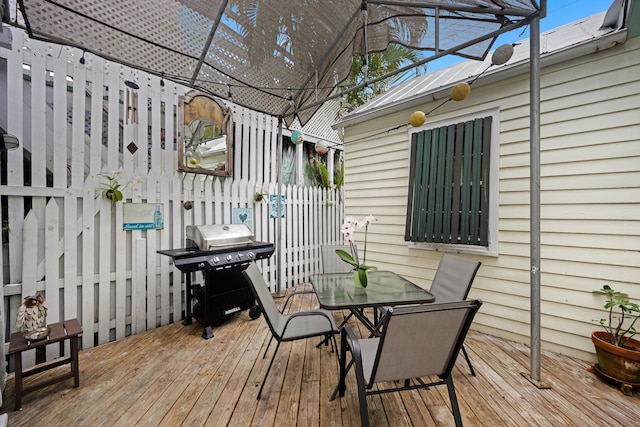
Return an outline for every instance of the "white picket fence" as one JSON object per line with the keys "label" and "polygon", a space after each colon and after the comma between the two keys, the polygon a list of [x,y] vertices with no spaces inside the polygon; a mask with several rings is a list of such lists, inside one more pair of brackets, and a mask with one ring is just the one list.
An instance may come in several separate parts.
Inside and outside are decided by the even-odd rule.
{"label": "white picket fence", "polygon": [[[320,268],[320,245],[341,242],[342,191],[295,185],[277,185],[277,119],[234,105],[235,138],[233,179],[177,172],[177,98],[187,89],[152,75],[115,64],[70,47],[50,45],[29,40],[19,31],[13,30],[13,50],[0,48],[0,59],[6,59],[6,130],[21,140],[19,149],[7,152],[6,183],[0,186],[0,193],[7,220],[3,227],[3,248],[0,266],[4,291],[6,338],[15,330],[16,311],[25,296],[44,292],[49,310],[47,321],[51,323],[78,317],[83,327],[82,348],[91,347],[180,320],[185,308],[185,277],[157,250],[184,247],[186,225],[232,223],[233,208],[252,208],[255,240],[276,243],[276,254],[259,264],[272,290],[278,285],[283,289],[301,283]],[[123,211],[125,203],[162,204],[164,229],[123,231]],[[138,101],[142,111],[137,124],[124,121],[125,80],[134,80],[139,84]],[[106,175],[120,174],[119,182],[124,185],[125,200],[114,205],[100,196]],[[252,200],[256,192],[285,195],[284,219],[270,218],[269,204]],[[133,154],[125,148],[132,142],[139,148]],[[193,209],[184,209],[183,202],[193,201]],[[298,168],[303,168],[302,153],[298,152]],[[281,221],[280,240],[276,231],[277,221]],[[60,356],[53,348],[47,358]]]}

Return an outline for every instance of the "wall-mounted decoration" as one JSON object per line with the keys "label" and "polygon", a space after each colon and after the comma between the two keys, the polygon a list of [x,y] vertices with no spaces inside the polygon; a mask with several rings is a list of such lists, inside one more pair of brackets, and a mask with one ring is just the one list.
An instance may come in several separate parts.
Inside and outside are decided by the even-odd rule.
{"label": "wall-mounted decoration", "polygon": [[162,229],[164,228],[164,222],[162,208],[163,204],[131,203],[123,204],[123,230],[139,230]]}
{"label": "wall-mounted decoration", "polygon": [[233,128],[232,111],[221,101],[203,93],[192,91],[179,98],[179,122],[181,126],[179,137],[179,171],[222,176],[232,176],[233,144]]}
{"label": "wall-mounted decoration", "polygon": [[233,208],[233,213],[232,224],[245,224],[253,233],[253,212],[252,208]]}
{"label": "wall-mounted decoration", "polygon": [[285,216],[284,212],[285,204],[285,196],[281,195],[280,207],[281,211],[279,216],[278,213],[279,208],[278,203],[278,195],[270,195],[270,218],[279,218],[277,217],[284,218]]}

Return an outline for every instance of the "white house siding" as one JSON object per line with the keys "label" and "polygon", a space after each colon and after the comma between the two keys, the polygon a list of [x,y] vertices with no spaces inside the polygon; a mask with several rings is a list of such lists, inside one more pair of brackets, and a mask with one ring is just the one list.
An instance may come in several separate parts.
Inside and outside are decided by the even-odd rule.
{"label": "white house siding", "polygon": [[[591,319],[599,318],[602,301],[590,292],[606,284],[625,292],[634,300],[640,301],[640,102],[640,38],[634,38],[619,46],[543,68],[541,73],[541,335],[543,348],[591,360],[594,355],[589,333],[597,327]],[[474,323],[475,330],[527,343],[530,335],[529,184],[529,84],[528,73],[484,86],[473,87],[471,95],[462,102],[448,102],[427,119],[433,122],[492,108],[499,108],[500,145],[499,194],[499,253],[498,257],[462,255],[483,262],[469,296],[483,299],[484,304]],[[410,249],[403,239],[407,197],[408,171],[408,127],[386,131],[406,123],[414,110],[430,111],[442,102],[429,100],[400,112],[345,128],[345,214],[358,217],[373,213],[380,221],[369,229],[366,263],[395,271],[428,288],[442,254],[430,250]]]}

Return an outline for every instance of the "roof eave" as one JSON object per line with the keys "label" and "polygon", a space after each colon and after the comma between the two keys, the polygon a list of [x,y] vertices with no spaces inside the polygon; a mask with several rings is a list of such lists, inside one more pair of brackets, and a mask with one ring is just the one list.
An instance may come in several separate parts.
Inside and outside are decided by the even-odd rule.
{"label": "roof eave", "polygon": [[[475,76],[471,75],[441,87],[408,97],[404,99],[379,108],[354,114],[331,126],[335,129],[345,128],[395,113],[430,102],[446,99],[450,96],[451,87],[462,81],[466,81]],[[578,43],[574,45],[541,55],[541,64],[542,68],[589,54],[612,48],[625,42],[627,38],[627,29],[623,28],[601,36]],[[472,83],[474,87],[484,86],[504,79],[524,74],[529,72],[529,58],[489,71]]]}

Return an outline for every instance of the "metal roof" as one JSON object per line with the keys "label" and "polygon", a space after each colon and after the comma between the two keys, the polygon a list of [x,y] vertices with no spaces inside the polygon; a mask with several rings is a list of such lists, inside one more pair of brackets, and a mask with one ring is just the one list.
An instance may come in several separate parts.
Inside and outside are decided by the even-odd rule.
{"label": "metal roof", "polygon": [[[504,72],[527,63],[529,59],[530,40],[526,39],[514,44],[513,56],[505,65],[493,66],[490,54],[483,61],[467,60],[433,72],[422,75],[395,87],[376,97],[347,116],[340,122],[333,126],[338,128],[388,114],[391,108],[395,111],[423,103],[426,96],[430,99],[447,99],[451,87],[460,82],[472,82],[477,86],[484,82],[476,79],[481,76],[490,82],[492,74],[497,78],[503,78]],[[569,50],[587,42],[594,42],[603,37],[615,33],[624,26],[624,7],[629,7],[621,2],[614,2],[610,9],[540,34],[540,53],[542,59],[556,53]],[[600,50],[616,45],[615,43],[605,43],[595,49]],[[624,40],[627,36],[623,34],[619,36]],[[529,70],[521,67],[523,73]]]}
{"label": "metal roof", "polygon": [[325,100],[339,96],[335,88],[349,74],[353,56],[384,50],[389,43],[396,43],[432,53],[422,61],[407,68],[450,54],[483,60],[499,34],[527,24],[535,17],[546,13],[546,1],[524,0],[415,0],[393,1],[371,0],[137,0],[17,0],[22,15],[10,17],[13,24],[25,28],[31,37],[76,46],[106,58],[157,74],[258,111],[283,118],[289,126],[297,117],[303,126]]}

